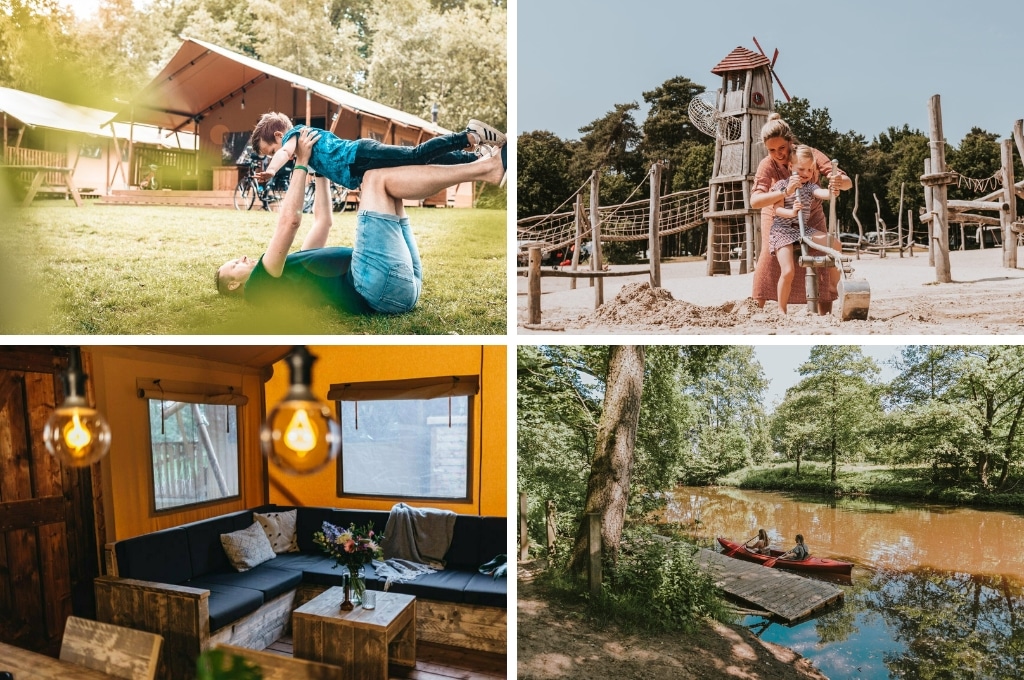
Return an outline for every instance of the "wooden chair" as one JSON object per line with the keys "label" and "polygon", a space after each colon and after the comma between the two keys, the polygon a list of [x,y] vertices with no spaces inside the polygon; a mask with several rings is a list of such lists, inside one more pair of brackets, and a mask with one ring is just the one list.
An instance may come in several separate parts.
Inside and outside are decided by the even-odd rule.
{"label": "wooden chair", "polygon": [[342,680],[343,675],[341,667],[289,657],[268,652],[223,644],[218,644],[214,648],[222,651],[227,655],[238,655],[259,666],[264,680]]}
{"label": "wooden chair", "polygon": [[156,674],[163,640],[161,635],[71,616],[67,620],[59,657],[62,660],[128,680],[153,680]]}

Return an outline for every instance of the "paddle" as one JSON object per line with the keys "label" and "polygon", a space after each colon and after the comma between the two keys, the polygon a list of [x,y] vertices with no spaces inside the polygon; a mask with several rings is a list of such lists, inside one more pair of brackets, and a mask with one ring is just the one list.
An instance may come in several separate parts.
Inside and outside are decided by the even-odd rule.
{"label": "paddle", "polygon": [[728,551],[724,553],[726,556],[730,557],[737,552],[740,548],[744,546],[752,540],[758,536],[755,536],[743,543],[736,545],[736,547],[732,548]]}
{"label": "paddle", "polygon": [[773,567],[779,558],[778,557],[774,557],[762,563],[763,566],[768,567]]}

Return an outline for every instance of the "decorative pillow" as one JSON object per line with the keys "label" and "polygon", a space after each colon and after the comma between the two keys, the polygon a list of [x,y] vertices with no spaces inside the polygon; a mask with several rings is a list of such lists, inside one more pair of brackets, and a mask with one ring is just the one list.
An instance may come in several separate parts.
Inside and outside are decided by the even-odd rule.
{"label": "decorative pillow", "polygon": [[231,564],[237,571],[242,572],[254,567],[276,557],[266,534],[258,522],[254,522],[251,526],[246,529],[220,535],[222,545]]}
{"label": "decorative pillow", "polygon": [[254,513],[254,518],[261,524],[264,531],[271,544],[273,551],[278,554],[288,552],[298,552],[299,548],[297,543],[296,524],[296,509],[291,511],[266,513],[267,514]]}

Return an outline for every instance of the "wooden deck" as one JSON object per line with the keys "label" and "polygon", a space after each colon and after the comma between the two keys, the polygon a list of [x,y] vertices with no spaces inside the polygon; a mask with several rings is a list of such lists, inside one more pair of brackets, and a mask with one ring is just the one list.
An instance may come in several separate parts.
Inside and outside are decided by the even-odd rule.
{"label": "wooden deck", "polygon": [[702,549],[697,558],[703,569],[714,576],[717,585],[727,593],[769,612],[787,622],[797,621],[842,600],[844,596],[843,590],[833,584],[809,578],[774,568],[767,568],[761,564],[735,559],[707,549]]}
{"label": "wooden deck", "polygon": [[[389,664],[389,680],[504,680],[507,676],[507,655],[471,650],[417,640],[416,666],[412,668]],[[264,651],[287,656],[293,656],[292,636],[286,636],[272,644]]]}
{"label": "wooden deck", "polygon": [[[185,206],[233,208],[233,191],[159,190],[155,191],[141,190],[114,190],[110,195],[101,197],[99,203],[105,204]],[[259,210],[258,202],[254,209]]]}

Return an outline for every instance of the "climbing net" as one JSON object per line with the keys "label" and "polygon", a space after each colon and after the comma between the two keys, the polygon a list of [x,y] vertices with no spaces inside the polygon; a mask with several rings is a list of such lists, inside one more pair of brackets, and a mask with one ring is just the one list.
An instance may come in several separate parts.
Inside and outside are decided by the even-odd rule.
{"label": "climbing net", "polygon": [[[598,208],[602,242],[618,242],[648,240],[650,232],[650,200],[637,200],[616,205]],[[661,197],[658,225],[661,237],[707,225],[704,215],[709,209],[709,188],[672,193]],[[545,253],[565,248],[575,242],[577,218],[574,210],[521,219],[517,224],[517,238],[522,245],[540,245]],[[590,221],[586,210],[581,205],[579,219],[581,227],[580,239],[584,242],[592,238]],[[570,200],[582,191],[581,187]]]}
{"label": "climbing net", "polygon": [[976,179],[965,176],[953,170],[956,176],[958,188],[966,188],[974,193],[981,194],[987,194],[1002,188],[1002,173],[998,171],[991,176],[983,179]]}

